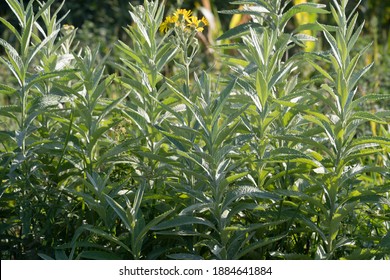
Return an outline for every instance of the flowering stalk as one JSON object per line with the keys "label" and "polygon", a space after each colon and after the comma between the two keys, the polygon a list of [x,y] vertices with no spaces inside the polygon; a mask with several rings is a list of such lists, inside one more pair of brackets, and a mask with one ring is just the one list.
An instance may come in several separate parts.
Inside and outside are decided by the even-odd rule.
{"label": "flowering stalk", "polygon": [[193,59],[197,53],[199,48],[198,40],[194,38],[198,32],[202,32],[208,24],[207,18],[203,17],[199,20],[197,16],[193,16],[191,10],[182,9],[178,9],[171,15],[167,16],[160,26],[160,32],[164,33],[169,32],[174,32],[175,36],[176,43],[181,49],[182,61],[185,67],[186,81],[185,87],[186,95],[189,96],[189,78],[190,72],[189,67]]}

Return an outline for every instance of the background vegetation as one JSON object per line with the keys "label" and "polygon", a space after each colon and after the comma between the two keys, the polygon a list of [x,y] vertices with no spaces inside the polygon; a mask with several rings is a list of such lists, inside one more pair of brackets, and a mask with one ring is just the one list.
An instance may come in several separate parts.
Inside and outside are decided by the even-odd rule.
{"label": "background vegetation", "polygon": [[[33,1],[22,3],[15,0],[0,1],[0,241],[1,259],[356,259],[390,259],[389,213],[390,164],[389,91],[389,5],[384,1],[290,1],[238,1],[228,4],[224,1],[167,1],[163,4],[145,1],[105,1],[102,8],[101,1]],[[204,32],[188,32],[178,27],[165,33],[158,31],[161,21],[180,7],[192,10],[194,15],[207,17],[209,24]],[[245,8],[244,4],[256,5],[257,9]]]}

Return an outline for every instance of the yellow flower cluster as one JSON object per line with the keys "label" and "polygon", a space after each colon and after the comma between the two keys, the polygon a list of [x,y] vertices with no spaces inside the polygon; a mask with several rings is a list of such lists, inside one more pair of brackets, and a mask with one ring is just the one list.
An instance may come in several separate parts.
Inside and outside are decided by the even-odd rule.
{"label": "yellow flower cluster", "polygon": [[167,16],[160,26],[159,30],[163,33],[167,32],[170,28],[177,26],[178,27],[182,27],[183,30],[188,31],[195,30],[199,32],[201,32],[205,29],[203,28],[208,25],[208,20],[204,17],[201,18],[203,19],[198,19],[198,17],[192,15],[192,11],[190,10],[183,9],[179,9],[175,11],[173,15],[169,16]]}

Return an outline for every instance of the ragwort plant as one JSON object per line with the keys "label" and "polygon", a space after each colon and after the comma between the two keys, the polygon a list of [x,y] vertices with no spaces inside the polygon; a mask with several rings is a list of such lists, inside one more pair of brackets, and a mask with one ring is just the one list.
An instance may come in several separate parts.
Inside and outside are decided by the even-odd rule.
{"label": "ragwort plant", "polygon": [[[315,40],[315,38],[295,32],[291,34],[285,31],[288,21],[296,14],[303,11],[314,13],[327,13],[322,5],[307,3],[294,6],[290,8],[279,1],[247,1],[242,10],[224,11],[222,13],[233,13],[248,14],[252,16],[253,21],[233,28],[220,37],[220,39],[241,39],[236,43],[238,51],[243,55],[241,60],[235,59],[236,65],[232,65],[232,70],[237,73],[240,90],[240,98],[251,104],[241,117],[247,133],[251,135],[244,151],[247,157],[248,183],[259,189],[270,191],[275,194],[284,195],[284,191],[294,188],[294,182],[297,175],[306,173],[321,164],[313,159],[310,154],[294,148],[278,136],[296,133],[302,129],[303,121],[297,110],[285,105],[292,103],[310,105],[314,103],[308,95],[305,83],[299,81],[299,69],[302,65],[302,52],[292,56],[292,49],[298,47],[304,47],[307,40]],[[262,232],[258,232],[259,239],[265,236],[280,236],[285,237],[291,232],[305,230],[301,228],[295,229],[294,220],[298,212],[292,209],[292,203],[280,195],[279,199],[251,213],[253,220],[286,221],[278,227],[267,228]],[[296,250],[303,251],[304,242],[298,232],[296,237],[292,236],[271,244],[263,250],[259,250],[254,254],[265,256],[285,254],[285,250],[291,250],[290,255]]]}
{"label": "ragwort plant", "polygon": [[[354,223],[352,227],[347,226],[350,221],[362,216],[362,211],[367,208],[369,202],[383,211],[381,204],[383,194],[387,194],[389,186],[388,181],[389,175],[388,168],[371,164],[370,156],[384,153],[390,143],[388,138],[369,135],[360,135],[359,129],[365,122],[374,122],[380,124],[386,124],[386,114],[373,114],[359,108],[361,104],[369,100],[388,99],[388,95],[369,94],[358,97],[357,83],[373,64],[368,65],[362,69],[357,69],[357,63],[369,46],[354,54],[354,47],[363,27],[364,23],[356,27],[358,15],[355,11],[357,7],[347,16],[345,11],[348,1],[334,2],[330,6],[332,15],[337,25],[333,27],[320,25],[331,51],[324,59],[331,64],[333,69],[331,73],[325,72],[320,66],[314,66],[329,82],[321,85],[323,96],[314,94],[329,107],[329,112],[319,112],[313,113],[308,110],[304,118],[318,126],[323,133],[319,148],[326,143],[326,150],[322,148],[324,167],[317,171],[315,176],[308,176],[304,179],[320,189],[322,199],[326,202],[318,209],[321,214],[316,217],[318,227],[314,227],[319,237],[323,242],[317,245],[316,258],[339,258],[338,249],[344,246],[350,247],[356,251],[351,255],[356,256],[364,250],[364,244],[354,245],[359,241],[350,236],[357,236],[359,230],[358,221]],[[385,235],[389,223],[385,222],[371,234],[376,241],[373,256],[381,257],[383,253],[381,247],[382,239]],[[315,65],[315,61],[310,64]],[[335,36],[330,33],[334,32]]]}
{"label": "ragwort plant", "polygon": [[[309,3],[291,5],[289,1],[234,1],[242,8],[221,13],[249,15],[252,20],[229,30],[218,39],[225,45],[213,46],[230,69],[228,75],[202,70],[196,59],[202,48],[198,40],[199,33],[207,29],[208,22],[194,11],[179,9],[164,18],[164,6],[158,1],[144,1],[143,5],[129,7],[133,24],[124,29],[129,37],[128,43],[119,40],[113,51],[120,61],[111,61],[101,57],[97,47],[80,49],[73,41],[76,30],[70,25],[61,25],[65,17],[57,18],[61,7],[52,13],[53,0],[43,3],[32,0],[26,5],[15,0],[6,0],[19,23],[18,28],[1,17],[0,22],[17,38],[18,46],[11,46],[7,41],[0,39],[5,55],[0,61],[7,66],[15,84],[0,84],[0,92],[11,97],[12,105],[0,107],[1,122],[11,125],[0,132],[1,228],[2,258],[93,259],[291,259],[389,258],[389,166],[388,111],[371,113],[364,110],[366,102],[387,99],[387,94],[361,94],[357,83],[372,65],[359,69],[359,61],[369,46],[357,51],[355,46],[364,25],[356,26],[358,15],[356,9],[346,16],[347,0],[333,1],[329,13],[324,5]],[[336,26],[312,23],[299,26],[292,32],[287,31],[292,18],[302,12],[331,15]],[[321,31],[330,50],[322,52],[303,52],[307,42],[317,38],[304,34],[314,34]],[[367,134],[367,122],[378,124],[382,137]],[[313,80],[305,81],[308,65],[315,72]],[[110,63],[116,74],[107,74],[106,63]]]}
{"label": "ragwort plant", "polygon": [[[252,172],[252,178],[257,178],[257,187],[271,189],[275,193],[287,197],[278,205],[279,220],[283,217],[291,217],[288,237],[282,241],[283,249],[273,247],[270,255],[285,258],[304,258],[299,252],[315,258],[340,258],[336,250],[346,245],[356,249],[352,255],[355,259],[363,250],[364,245],[354,246],[356,241],[349,237],[358,234],[359,227],[355,219],[354,227],[349,228],[347,224],[358,216],[362,220],[362,209],[367,208],[367,202],[371,202],[383,211],[386,207],[380,206],[384,194],[388,193],[388,168],[370,165],[368,159],[362,161],[362,156],[377,155],[386,151],[389,141],[385,138],[368,136],[356,138],[360,125],[367,121],[385,124],[386,112],[374,115],[356,108],[360,102],[372,99],[386,99],[388,95],[368,95],[355,100],[356,84],[371,66],[356,71],[357,62],[367,48],[352,56],[351,52],[364,25],[355,28],[357,14],[345,15],[346,0],[340,4],[335,1],[330,9],[338,27],[319,25],[331,48],[331,55],[319,55],[330,60],[336,74],[326,72],[314,62],[310,63],[334,85],[334,90],[327,84],[321,85],[332,98],[325,98],[323,92],[319,93],[297,81],[297,77],[292,70],[299,65],[299,60],[312,57],[311,54],[300,54],[288,57],[288,49],[292,47],[291,41],[301,46],[301,40],[313,39],[306,36],[282,33],[287,21],[290,17],[304,9],[309,12],[324,13],[323,6],[308,3],[297,5],[288,10],[277,1],[270,3],[263,1],[240,1],[239,4],[254,4],[235,11],[224,11],[229,13],[251,14],[256,20],[229,30],[220,39],[239,37],[243,40],[237,44],[245,60],[230,59],[240,66],[236,71],[240,78],[238,83],[254,103],[255,114],[246,114],[243,118],[254,138],[250,168],[258,173]],[[372,254],[380,258],[384,255],[381,246],[386,243],[388,223],[384,222],[372,235],[378,235],[373,243],[377,249],[369,249],[365,256]],[[316,105],[320,100],[325,102],[325,108],[330,107],[333,111],[322,111]],[[359,185],[368,172],[376,180]],[[300,27],[297,31],[319,27],[311,24]],[[330,32],[336,32],[336,38]],[[322,130],[325,135],[318,134]],[[298,196],[298,200],[290,199]],[[315,233],[313,241],[312,229]]]}
{"label": "ragwort plant", "polygon": [[[1,173],[2,221],[3,225],[2,234],[2,242],[8,248],[2,257],[9,258],[36,258],[37,248],[41,250],[52,248],[57,243],[56,239],[66,238],[66,231],[72,223],[67,216],[68,201],[61,193],[58,187],[58,175],[56,171],[58,160],[62,147],[61,133],[57,134],[57,123],[46,114],[51,111],[61,111],[59,103],[66,97],[58,93],[56,84],[66,83],[68,75],[73,72],[72,57],[69,53],[69,44],[72,40],[72,32],[66,32],[62,30],[60,24],[63,19],[58,17],[59,9],[52,12],[51,6],[54,1],[38,2],[39,10],[34,12],[32,0],[25,6],[17,1],[6,1],[16,18],[19,27],[14,26],[4,18],[0,19],[1,23],[12,32],[18,43],[15,48],[1,38],[0,45],[4,48],[6,55],[0,59],[9,69],[9,85],[0,85],[1,93],[7,95],[14,101],[11,105],[2,107],[0,111],[1,116],[11,129],[1,132],[2,146],[1,160],[2,164]],[[11,83],[13,78],[15,84]]]}

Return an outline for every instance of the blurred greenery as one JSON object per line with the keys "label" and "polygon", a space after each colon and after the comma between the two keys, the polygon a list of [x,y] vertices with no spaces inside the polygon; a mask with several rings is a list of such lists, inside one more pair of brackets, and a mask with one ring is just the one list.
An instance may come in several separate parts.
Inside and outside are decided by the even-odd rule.
{"label": "blurred greenery", "polygon": [[[124,32],[124,28],[131,23],[129,12],[129,2],[133,5],[141,4],[143,0],[110,0],[106,1],[92,0],[79,1],[73,0],[64,0],[64,6],[60,12],[64,14],[68,11],[70,11],[64,22],[73,25],[79,29],[77,33],[77,38],[82,46],[100,46],[102,53],[106,54],[110,52],[116,40],[119,39],[126,42],[128,38]],[[390,1],[372,0],[363,0],[359,6],[360,20],[365,19],[365,27],[363,31],[363,37],[365,37],[367,42],[374,42],[374,48],[371,55],[368,60],[373,59],[376,63],[377,72],[388,66],[388,60],[386,57],[389,53]],[[230,9],[234,7],[229,1],[221,0],[165,0],[166,13],[177,7],[181,7],[194,10],[196,14],[207,9],[211,10],[215,17],[215,32],[207,38],[213,40],[229,28],[229,24],[232,19],[232,15],[218,14],[217,11]],[[8,6],[5,1],[0,1],[0,16],[6,19],[12,23],[16,23]],[[5,30],[4,26],[0,25],[0,37],[12,43],[11,34]],[[309,0],[309,2],[315,2],[329,4],[330,0]],[[358,0],[348,2],[350,7],[354,7]],[[330,21],[324,16],[318,20],[324,22]],[[388,81],[379,81],[385,83],[385,88],[388,88]],[[63,1],[57,1],[56,6],[60,5]],[[0,70],[0,74],[4,70]]]}

